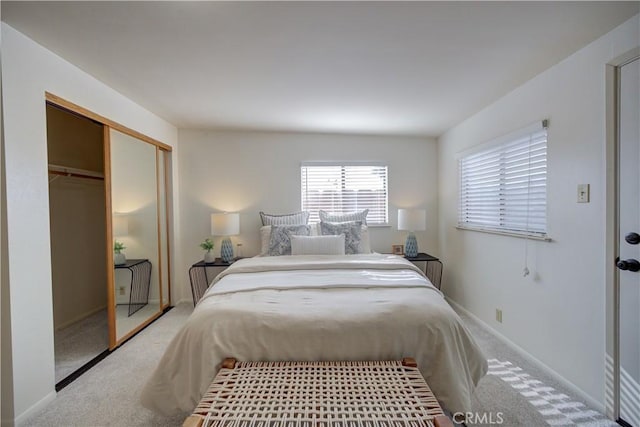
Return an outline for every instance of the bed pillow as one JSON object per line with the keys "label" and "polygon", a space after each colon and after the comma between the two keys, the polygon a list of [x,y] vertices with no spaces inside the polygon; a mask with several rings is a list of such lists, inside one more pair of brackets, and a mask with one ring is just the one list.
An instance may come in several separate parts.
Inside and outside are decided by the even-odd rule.
{"label": "bed pillow", "polygon": [[344,233],[339,235],[311,236],[305,236],[291,235],[291,255],[345,255],[345,237]]}
{"label": "bed pillow", "polygon": [[271,233],[271,227],[272,226],[268,225],[266,226],[262,226],[260,229],[261,247],[260,256],[268,256],[269,249],[269,245]]}
{"label": "bed pillow", "polygon": [[261,211],[260,215],[263,226],[270,225],[306,225],[308,222],[309,212],[303,211],[287,214],[278,215],[272,214],[267,214]]}
{"label": "bed pillow", "polygon": [[328,222],[340,222],[361,221],[365,225],[367,224],[366,219],[369,209],[363,209],[365,210],[342,214],[329,213],[323,210],[319,210],[319,217],[321,221]]}
{"label": "bed pillow", "polygon": [[310,233],[310,226],[306,225],[272,225],[270,234],[268,254],[270,256],[291,255],[291,235],[303,235],[308,236]]}
{"label": "bed pillow", "polygon": [[321,234],[324,235],[334,235],[345,234],[345,253],[346,255],[361,253],[360,244],[361,246],[362,222],[358,221],[345,222],[335,223],[322,221],[320,224]]}
{"label": "bed pillow", "polygon": [[[261,245],[260,256],[268,256],[269,251],[269,247],[271,232],[271,226],[267,225],[260,228],[260,237]],[[320,232],[319,231],[319,223],[310,226],[310,236],[318,236]],[[363,246],[365,241],[365,236],[364,233],[362,238]],[[366,238],[368,240],[368,235],[367,233]],[[364,225],[363,229],[367,227]],[[367,242],[367,247],[369,247],[368,244]]]}
{"label": "bed pillow", "polygon": [[[361,231],[361,237],[360,248],[359,253],[364,253],[368,254],[373,252],[371,249],[370,241],[370,237],[369,233],[368,226],[363,224]],[[322,235],[320,228],[320,223],[316,223],[311,225],[311,235],[313,236]],[[267,235],[267,242],[263,244],[263,251],[265,254],[268,249],[268,241],[269,235]]]}
{"label": "bed pillow", "polygon": [[360,249],[359,253],[364,253],[368,254],[372,252],[370,244],[370,240],[368,226],[363,224],[361,230],[361,236]]}

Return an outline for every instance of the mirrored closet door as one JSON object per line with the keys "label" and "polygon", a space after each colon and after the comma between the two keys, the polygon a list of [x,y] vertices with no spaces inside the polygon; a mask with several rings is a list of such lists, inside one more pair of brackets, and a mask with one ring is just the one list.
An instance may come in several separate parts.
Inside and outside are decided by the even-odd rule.
{"label": "mirrored closet door", "polygon": [[109,181],[108,195],[110,199],[112,263],[113,271],[109,310],[110,320],[113,324],[110,346],[114,347],[134,334],[156,317],[170,304],[169,293],[169,265],[167,211],[167,191],[166,174],[168,153],[160,147],[115,129],[108,128],[108,133]]}
{"label": "mirrored closet door", "polygon": [[170,300],[169,296],[170,268],[169,233],[169,191],[168,176],[170,176],[170,167],[171,163],[170,152],[158,148],[156,151],[158,157],[157,161],[158,169],[158,185],[159,219],[159,242],[161,250],[160,255],[161,276],[164,280],[161,280],[161,289],[160,293],[161,309],[164,310],[170,306]]}
{"label": "mirrored closet door", "polygon": [[54,336],[56,348],[56,389],[62,388],[162,314],[171,304],[170,261],[171,147],[50,93],[46,94],[48,154],[49,162],[50,224],[53,302],[54,306]]}

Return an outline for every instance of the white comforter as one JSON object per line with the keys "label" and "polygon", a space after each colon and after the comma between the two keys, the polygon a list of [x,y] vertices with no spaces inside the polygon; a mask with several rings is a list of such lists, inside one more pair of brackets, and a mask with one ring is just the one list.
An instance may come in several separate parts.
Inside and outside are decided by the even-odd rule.
{"label": "white comforter", "polygon": [[167,414],[192,411],[217,372],[221,361],[228,356],[244,361],[393,360],[414,356],[422,373],[443,406],[453,412],[471,410],[470,399],[476,383],[487,371],[486,361],[467,329],[439,292],[412,263],[393,255],[372,254],[341,256],[290,256],[251,258],[238,261],[218,276],[182,329],[171,342],[154,373],[143,388],[142,403],[148,408]]}

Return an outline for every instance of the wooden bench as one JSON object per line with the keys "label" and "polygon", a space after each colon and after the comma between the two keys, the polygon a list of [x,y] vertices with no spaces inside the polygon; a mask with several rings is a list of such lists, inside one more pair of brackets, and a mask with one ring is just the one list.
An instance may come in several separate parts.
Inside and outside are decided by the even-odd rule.
{"label": "wooden bench", "polygon": [[350,362],[238,362],[234,359],[226,359],[211,385],[194,411],[184,422],[183,427],[396,427],[452,427],[450,419],[445,416],[437,400],[417,368],[416,362],[409,357],[399,361]]}

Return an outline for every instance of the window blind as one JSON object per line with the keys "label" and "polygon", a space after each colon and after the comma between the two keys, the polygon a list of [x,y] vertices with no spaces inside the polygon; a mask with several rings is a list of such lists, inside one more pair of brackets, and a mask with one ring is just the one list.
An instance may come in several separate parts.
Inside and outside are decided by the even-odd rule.
{"label": "window blind", "polygon": [[547,185],[546,181],[547,163],[547,137],[546,120],[540,123],[484,146],[481,150],[461,156],[459,160],[459,211],[458,224],[460,227],[546,237],[546,205]]}
{"label": "window blind", "polygon": [[380,225],[388,223],[388,169],[387,165],[371,164],[302,164],[301,169],[302,209],[310,212],[309,223],[319,222],[318,210],[324,210],[331,213],[343,214],[368,209],[367,221],[368,225]]}

